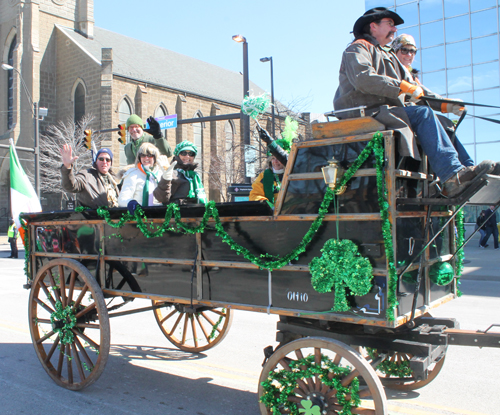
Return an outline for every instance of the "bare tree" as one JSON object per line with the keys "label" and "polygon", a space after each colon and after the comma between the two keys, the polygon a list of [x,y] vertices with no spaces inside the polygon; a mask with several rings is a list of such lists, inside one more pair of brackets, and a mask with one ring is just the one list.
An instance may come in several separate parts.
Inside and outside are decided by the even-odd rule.
{"label": "bare tree", "polygon": [[[80,121],[75,123],[73,119],[69,118],[65,121],[60,121],[54,125],[49,125],[44,134],[41,135],[40,150],[41,190],[46,193],[62,193],[63,200],[71,197],[61,188],[61,175],[60,170],[62,161],[60,153],[60,148],[65,144],[69,144],[73,151],[73,156],[79,156],[73,165],[75,171],[91,167],[92,163],[91,151],[85,147],[85,130],[89,129],[89,125],[95,118],[91,115],[86,115]],[[97,149],[99,149],[103,138],[101,134],[92,134],[92,141],[95,145]]]}

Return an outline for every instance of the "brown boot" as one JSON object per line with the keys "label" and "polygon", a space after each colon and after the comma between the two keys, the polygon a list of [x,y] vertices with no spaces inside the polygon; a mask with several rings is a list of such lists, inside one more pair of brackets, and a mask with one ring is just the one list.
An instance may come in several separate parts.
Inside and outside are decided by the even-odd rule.
{"label": "brown boot", "polygon": [[495,162],[489,160],[485,160],[476,166],[465,167],[445,182],[444,186],[443,195],[452,198],[457,196],[463,192],[469,185],[471,181],[477,177],[481,176],[490,172],[494,169]]}

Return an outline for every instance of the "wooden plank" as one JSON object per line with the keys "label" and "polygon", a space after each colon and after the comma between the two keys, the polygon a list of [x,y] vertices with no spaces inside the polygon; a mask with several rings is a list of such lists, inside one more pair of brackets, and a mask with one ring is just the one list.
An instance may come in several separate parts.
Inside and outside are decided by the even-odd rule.
{"label": "wooden plank", "polygon": [[355,118],[332,122],[312,124],[313,136],[314,139],[318,139],[339,137],[354,134],[358,135],[370,132],[382,131],[386,129],[385,126],[371,117],[361,117],[359,118]]}

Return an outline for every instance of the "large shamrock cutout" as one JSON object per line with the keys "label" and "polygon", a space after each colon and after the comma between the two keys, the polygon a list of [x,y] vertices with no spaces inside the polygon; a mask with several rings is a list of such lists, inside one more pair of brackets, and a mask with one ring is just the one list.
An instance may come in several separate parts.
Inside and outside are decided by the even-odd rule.
{"label": "large shamrock cutout", "polygon": [[316,405],[314,406],[313,407],[313,402],[309,400],[301,400],[300,404],[304,407],[303,408],[299,408],[299,413],[303,413],[305,415],[321,415],[320,407]]}
{"label": "large shamrock cutout", "polygon": [[358,296],[366,295],[370,290],[372,286],[371,281],[373,277],[372,272],[372,267],[368,259],[361,256],[356,245],[351,240],[341,240],[331,239],[326,242],[321,250],[322,256],[318,258],[314,258],[309,265],[312,278],[311,282],[314,289],[321,293],[331,292],[333,288],[335,289],[334,311],[347,311],[351,308],[346,299],[346,288],[349,288],[351,294]]}

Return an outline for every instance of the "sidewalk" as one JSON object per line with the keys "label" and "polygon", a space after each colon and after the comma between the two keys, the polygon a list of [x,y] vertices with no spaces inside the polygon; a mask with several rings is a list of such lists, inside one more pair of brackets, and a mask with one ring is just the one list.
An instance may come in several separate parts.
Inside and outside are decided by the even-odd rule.
{"label": "sidewalk", "polygon": [[[465,253],[464,270],[461,278],[465,280],[477,280],[500,281],[500,250],[494,250],[492,236],[489,241],[489,247],[485,249],[479,249],[479,234],[476,234],[473,239],[469,242],[465,248]],[[8,239],[6,235],[0,235],[0,258],[6,258],[10,253],[10,245],[7,241]],[[18,240],[19,258],[24,258],[24,247],[19,237]]]}

